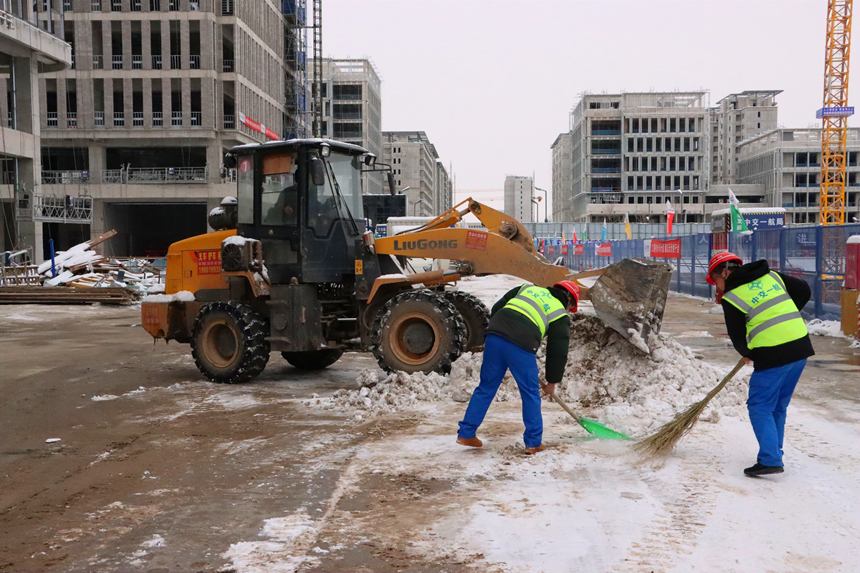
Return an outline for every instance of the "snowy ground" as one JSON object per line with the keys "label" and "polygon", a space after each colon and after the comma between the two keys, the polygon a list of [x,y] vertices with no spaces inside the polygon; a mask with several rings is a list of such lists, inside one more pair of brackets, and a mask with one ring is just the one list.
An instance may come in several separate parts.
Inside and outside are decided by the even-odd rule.
{"label": "snowy ground", "polygon": [[[544,403],[546,453],[529,457],[522,454],[520,406],[513,389],[503,385],[504,401],[494,403],[479,433],[486,445],[480,450],[462,448],[453,442],[457,424],[464,410],[457,377],[474,386],[480,355],[456,365],[451,380],[410,378],[380,377],[379,386],[342,392],[333,401],[317,400],[316,405],[332,404],[373,416],[405,414],[420,422],[387,438],[358,447],[337,488],[344,497],[360,489],[360,476],[377,475],[382,479],[454,482],[451,492],[436,499],[426,517],[390,521],[372,511],[358,519],[348,512],[328,511],[321,521],[300,513],[266,525],[265,541],[236,545],[228,554],[238,572],[287,571],[320,565],[321,552],[330,559],[375,527],[391,537],[408,530],[410,553],[427,558],[451,558],[483,570],[522,572],[618,571],[809,572],[860,571],[860,479],[860,456],[856,449],[860,416],[854,411],[834,411],[797,398],[790,409],[786,434],[786,474],[765,478],[746,478],[741,471],[754,462],[757,446],[743,406],[750,368],[740,372],[739,381],[724,391],[722,413],[703,420],[666,461],[645,463],[634,455],[629,442],[594,441],[553,404]],[[611,418],[619,429],[631,432],[653,429],[682,407],[701,398],[717,380],[733,363],[708,364],[682,344],[715,337],[709,331],[689,330],[675,335],[679,342],[663,341],[662,350],[686,355],[648,359],[616,350],[620,342],[602,348],[608,362],[616,361],[615,376],[632,369],[631,360],[647,364],[662,376],[681,374],[679,380],[632,400],[644,408],[632,408],[622,400],[590,410]],[[465,280],[460,287],[482,298],[488,306],[521,281],[510,276]],[[585,353],[577,357],[609,372],[595,356]],[[660,384],[643,371],[640,386]],[[272,552],[286,557],[270,568]],[[819,331],[832,335],[832,325],[818,325]],[[627,381],[609,379],[605,386],[622,385]],[[332,529],[338,532],[335,546],[329,545]]]}

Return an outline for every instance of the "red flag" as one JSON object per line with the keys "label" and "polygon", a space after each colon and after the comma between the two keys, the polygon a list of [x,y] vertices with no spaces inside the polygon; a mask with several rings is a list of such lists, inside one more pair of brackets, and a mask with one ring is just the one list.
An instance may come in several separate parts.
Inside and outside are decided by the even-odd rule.
{"label": "red flag", "polygon": [[670,235],[672,234],[672,225],[675,211],[671,201],[667,199],[666,203],[667,207],[667,234]]}
{"label": "red flag", "polygon": [[574,244],[578,241],[577,240],[575,229],[573,231],[573,238],[572,240]]}

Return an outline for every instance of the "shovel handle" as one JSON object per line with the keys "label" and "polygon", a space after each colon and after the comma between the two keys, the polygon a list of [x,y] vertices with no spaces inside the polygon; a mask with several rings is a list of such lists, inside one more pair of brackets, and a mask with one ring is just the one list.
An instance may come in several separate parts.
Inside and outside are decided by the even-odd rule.
{"label": "shovel handle", "polygon": [[[552,396],[552,399],[556,401],[565,411],[579,423],[582,418],[572,411],[561,399],[556,396]],[[541,388],[545,390],[545,385],[541,383]]]}

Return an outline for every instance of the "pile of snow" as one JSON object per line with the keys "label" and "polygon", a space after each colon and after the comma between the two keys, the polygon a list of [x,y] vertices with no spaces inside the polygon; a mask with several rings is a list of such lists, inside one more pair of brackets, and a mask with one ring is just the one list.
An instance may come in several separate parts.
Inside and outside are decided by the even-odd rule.
{"label": "pile of snow", "polygon": [[191,302],[195,300],[195,294],[189,291],[180,291],[173,294],[150,294],[144,297],[141,301],[141,303],[160,303],[183,302]]}
{"label": "pile of snow", "polygon": [[848,338],[841,332],[841,322],[836,320],[829,321],[818,319],[813,319],[807,323],[807,328],[810,335],[823,336],[842,338]]}
{"label": "pile of snow", "polygon": [[[596,418],[623,432],[634,435],[650,432],[669,420],[679,411],[696,402],[721,381],[725,371],[704,361],[690,349],[666,335],[651,336],[647,342],[650,353],[646,354],[595,317],[577,314],[573,316],[570,349],[563,381],[558,390],[560,397],[576,410],[589,417]],[[453,364],[450,375],[396,373],[380,378],[376,372],[368,370],[361,372],[357,380],[358,388],[338,391],[332,398],[316,398],[309,403],[328,409],[333,408],[348,412],[356,421],[367,417],[413,409],[421,403],[447,401],[466,402],[478,383],[483,355],[466,353]],[[738,376],[711,402],[701,419],[716,422],[724,415],[739,416],[744,410],[746,384],[751,368],[745,368],[746,376]],[[512,377],[508,372],[496,397],[497,401],[519,400],[519,392]],[[545,367],[545,346],[537,352],[539,370],[543,379]]]}

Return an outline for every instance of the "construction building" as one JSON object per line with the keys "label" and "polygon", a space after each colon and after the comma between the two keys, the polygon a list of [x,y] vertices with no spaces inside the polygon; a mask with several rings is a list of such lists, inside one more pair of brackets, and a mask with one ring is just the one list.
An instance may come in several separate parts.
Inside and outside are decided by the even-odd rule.
{"label": "construction building", "polygon": [[0,251],[24,251],[16,261],[42,260],[42,220],[60,212],[64,215],[80,209],[83,216],[91,212],[91,205],[68,203],[64,198],[59,205],[44,203],[40,178],[41,164],[40,152],[44,113],[43,100],[39,96],[40,75],[68,68],[72,62],[72,47],[63,40],[64,32],[63,17],[59,3],[41,2],[6,2],[0,2],[0,88],[5,95],[0,100],[0,166],[3,170],[0,187]]}
{"label": "construction building", "polygon": [[435,216],[453,207],[453,187],[451,179],[439,157],[435,145],[430,142],[424,131],[387,131],[382,133],[382,163],[389,164],[392,168],[396,192],[407,196],[407,216]]}
{"label": "construction building", "polygon": [[[674,203],[689,205],[687,215],[690,222],[704,220],[703,197],[707,189],[708,157],[705,145],[710,126],[706,91],[584,95],[572,111],[570,126],[570,160],[571,186],[569,191],[562,188],[553,201],[561,205],[570,204],[569,208],[562,208],[565,218],[578,222],[617,221],[619,210],[629,214],[631,222],[654,222],[655,218],[665,220],[665,203],[668,198]],[[560,136],[552,147],[553,155],[559,157],[559,168],[566,169],[563,147],[569,144]],[[553,175],[561,187],[565,176]]]}
{"label": "construction building", "polygon": [[223,168],[223,153],[235,145],[308,135],[305,0],[284,0],[277,5],[267,0],[64,0],[63,38],[72,46],[72,69],[44,76],[40,86],[43,191],[47,196],[91,197],[93,205],[92,221],[53,222],[46,229],[62,248],[114,228],[119,234],[104,245],[106,253],[117,256],[162,256],[172,242],[207,231],[206,213],[226,195],[235,195],[234,175]]}
{"label": "construction building", "polygon": [[[321,136],[358,145],[363,147],[378,157],[383,156],[381,122],[381,80],[372,63],[366,59],[337,59],[323,58],[321,89],[323,111],[322,115]],[[383,177],[379,172],[362,174],[363,194],[378,194],[384,191]],[[317,101],[314,85],[312,89],[312,111]]]}
{"label": "construction building", "polygon": [[559,135],[551,147],[552,153],[552,208],[554,221],[571,221],[573,216],[572,185],[572,140],[570,131]]}
{"label": "construction building", "polygon": [[523,223],[530,223],[535,222],[540,219],[537,211],[539,207],[539,203],[535,199],[535,189],[533,177],[508,175],[505,179],[504,188],[504,213],[513,217],[517,220]]}
{"label": "construction building", "polygon": [[[744,141],[739,145],[737,180],[741,183],[760,185],[766,198],[767,206],[786,208],[786,223],[818,223],[820,206],[821,158],[821,128],[806,129],[775,129]],[[857,160],[860,149],[860,128],[848,128],[847,133],[848,158],[846,165],[846,223],[859,216],[858,208],[860,197],[860,165]]]}
{"label": "construction building", "polygon": [[738,155],[740,142],[778,128],[778,110],[775,98],[782,90],[753,90],[729,95],[717,102],[717,106],[710,109],[710,128],[709,143],[711,154],[711,182],[717,184],[734,184],[738,182]]}

